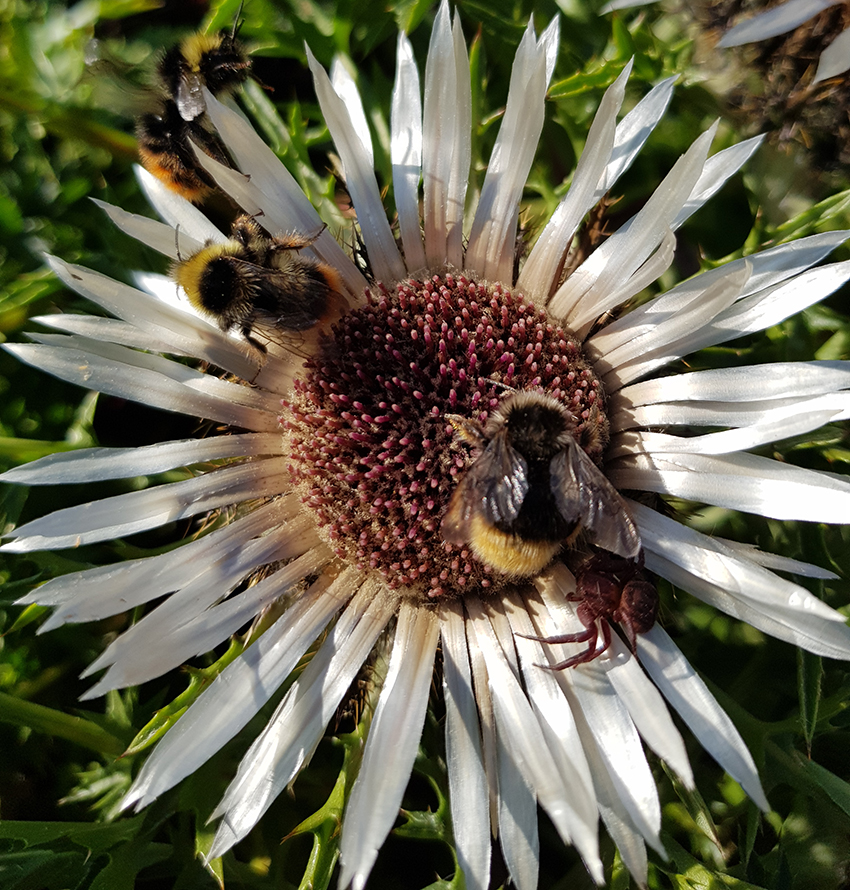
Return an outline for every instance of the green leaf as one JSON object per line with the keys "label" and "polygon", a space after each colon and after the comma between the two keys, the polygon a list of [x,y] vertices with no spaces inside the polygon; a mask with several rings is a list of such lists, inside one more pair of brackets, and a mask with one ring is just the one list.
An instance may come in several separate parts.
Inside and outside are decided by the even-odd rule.
{"label": "green leaf", "polygon": [[823,676],[823,669],[822,660],[819,656],[797,649],[797,682],[800,705],[800,720],[808,752],[811,753],[811,747],[816,727],[821,696],[821,687]]}

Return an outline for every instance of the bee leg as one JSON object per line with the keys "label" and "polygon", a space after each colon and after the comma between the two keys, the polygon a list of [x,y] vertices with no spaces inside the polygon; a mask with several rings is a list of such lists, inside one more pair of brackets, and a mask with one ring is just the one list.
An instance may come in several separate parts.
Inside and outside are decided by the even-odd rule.
{"label": "bee leg", "polygon": [[250,325],[244,325],[241,330],[241,331],[247,342],[264,355],[266,355],[268,351],[266,346],[251,335],[252,329]]}

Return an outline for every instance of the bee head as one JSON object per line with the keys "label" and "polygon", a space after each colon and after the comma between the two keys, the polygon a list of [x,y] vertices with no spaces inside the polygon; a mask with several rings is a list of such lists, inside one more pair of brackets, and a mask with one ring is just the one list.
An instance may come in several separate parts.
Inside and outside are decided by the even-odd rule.
{"label": "bee head", "polygon": [[566,407],[550,395],[532,391],[522,391],[511,394],[504,400],[488,422],[487,433],[489,439],[502,427],[506,430],[512,446],[527,459],[533,461],[548,461],[563,449],[566,437],[571,436],[576,421]]}

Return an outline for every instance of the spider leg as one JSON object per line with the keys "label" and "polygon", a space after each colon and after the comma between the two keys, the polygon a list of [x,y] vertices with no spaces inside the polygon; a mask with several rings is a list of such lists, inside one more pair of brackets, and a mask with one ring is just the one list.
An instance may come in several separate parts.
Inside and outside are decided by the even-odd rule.
{"label": "spider leg", "polygon": [[[540,666],[548,670],[557,671],[566,669],[573,666],[591,661],[599,654],[597,650],[597,642],[599,634],[598,623],[594,622],[584,633],[561,635],[557,637],[542,638],[542,642],[558,643],[565,642],[588,642],[588,647],[581,652],[561,662]],[[602,652],[610,642],[610,631],[607,637],[607,641],[603,647]],[[604,624],[603,626],[603,640],[606,636]]]}

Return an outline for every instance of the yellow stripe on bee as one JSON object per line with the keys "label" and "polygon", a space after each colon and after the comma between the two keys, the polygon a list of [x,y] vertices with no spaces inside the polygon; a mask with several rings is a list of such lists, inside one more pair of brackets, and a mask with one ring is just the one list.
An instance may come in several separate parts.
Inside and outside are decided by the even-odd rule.
{"label": "yellow stripe on bee", "polygon": [[184,60],[193,72],[199,72],[201,59],[206,55],[218,49],[222,42],[221,34],[195,34],[186,38],[181,45],[181,54]]}
{"label": "yellow stripe on bee", "polygon": [[227,242],[208,245],[187,259],[179,262],[175,266],[173,274],[175,282],[181,287],[192,305],[200,309],[205,309],[201,296],[201,279],[209,263],[219,258],[234,254],[234,242]]}
{"label": "yellow stripe on bee", "polygon": [[554,557],[561,548],[563,541],[528,541],[517,536],[501,531],[478,516],[472,516],[470,523],[469,545],[479,560],[494,569],[506,575],[517,578],[528,577],[542,570]]}

